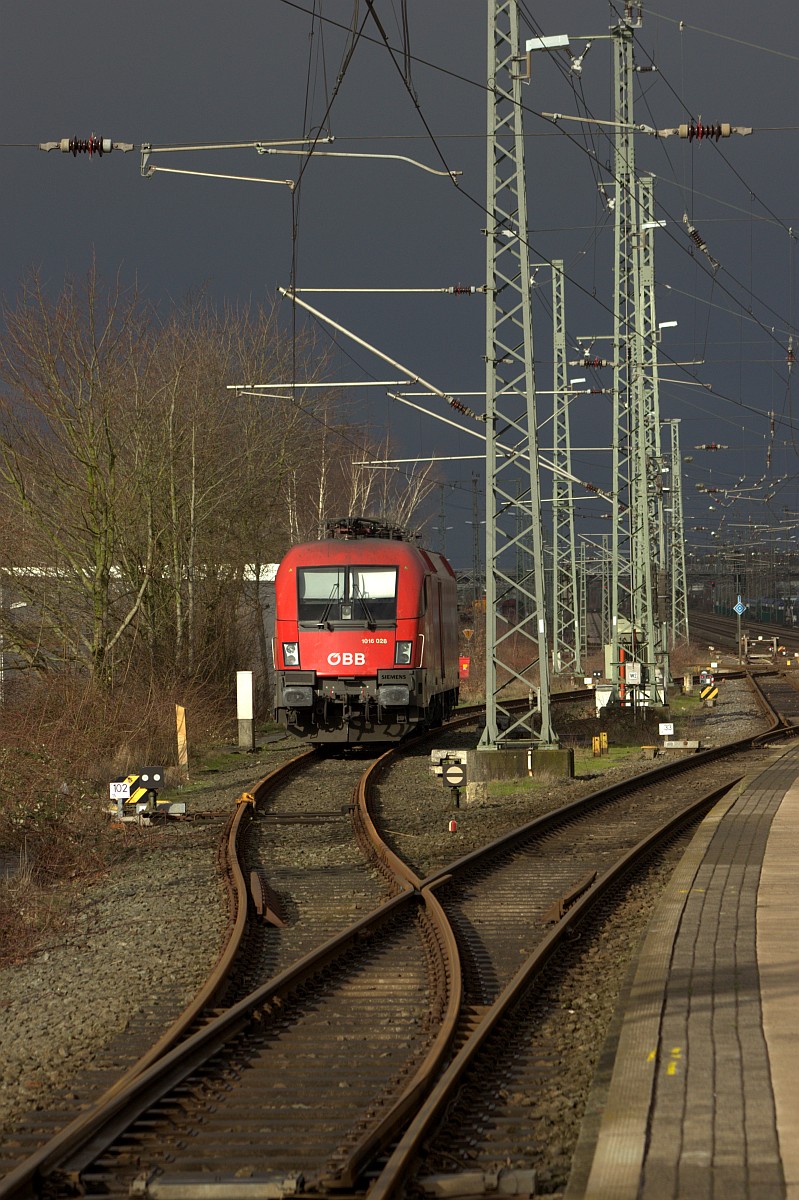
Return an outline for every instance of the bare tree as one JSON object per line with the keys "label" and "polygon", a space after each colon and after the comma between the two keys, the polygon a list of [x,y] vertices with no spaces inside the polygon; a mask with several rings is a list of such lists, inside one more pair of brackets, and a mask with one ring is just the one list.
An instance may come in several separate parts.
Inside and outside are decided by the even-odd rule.
{"label": "bare tree", "polygon": [[34,654],[38,663],[63,657],[85,661],[94,674],[104,673],[109,654],[137,616],[152,565],[155,531],[150,522],[143,580],[134,592],[120,585],[115,570],[123,526],[119,516],[141,492],[140,482],[131,471],[127,445],[120,435],[117,416],[131,381],[132,364],[148,334],[135,289],[124,289],[119,281],[102,293],[93,267],[81,291],[68,284],[55,304],[49,301],[36,274],[25,284],[16,307],[4,309],[5,335],[0,342],[0,380],[7,390],[0,398],[0,479],[7,504],[13,507],[26,529],[23,560],[10,555],[16,585],[37,612],[43,634]]}
{"label": "bare tree", "polygon": [[363,435],[346,422],[346,399],[333,390],[315,389],[272,400],[230,390],[231,382],[287,380],[300,361],[304,378],[321,380],[328,364],[309,338],[292,344],[281,335],[275,310],[216,309],[201,295],[162,316],[118,280],[104,289],[93,267],[80,287],[71,282],[51,301],[35,273],[22,288],[17,304],[4,308],[5,329],[0,335],[0,577],[24,606],[13,621],[0,609],[0,637],[22,662],[39,671],[61,663],[82,665],[97,679],[108,683],[125,671],[147,669],[151,677],[224,678],[244,654],[242,639],[253,638],[266,676],[269,658],[263,625],[261,584],[266,563],[277,561],[291,542],[319,537],[327,520],[344,512],[382,516],[406,525],[430,489],[429,468],[406,477],[357,465],[364,456]]}

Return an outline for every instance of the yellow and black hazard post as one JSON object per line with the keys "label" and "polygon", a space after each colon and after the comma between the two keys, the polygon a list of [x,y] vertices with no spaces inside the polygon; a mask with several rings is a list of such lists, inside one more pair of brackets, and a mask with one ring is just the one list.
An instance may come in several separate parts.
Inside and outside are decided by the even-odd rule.
{"label": "yellow and black hazard post", "polygon": [[709,683],[701,690],[700,695],[701,699],[708,707],[712,707],[718,694],[718,686],[714,683]]}

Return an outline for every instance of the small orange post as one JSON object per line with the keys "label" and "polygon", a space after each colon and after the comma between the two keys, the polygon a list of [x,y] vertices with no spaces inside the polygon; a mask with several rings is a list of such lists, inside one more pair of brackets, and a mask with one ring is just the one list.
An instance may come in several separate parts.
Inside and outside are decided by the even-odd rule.
{"label": "small orange post", "polygon": [[178,763],[181,773],[185,779],[188,779],[188,756],[186,722],[186,713],[184,707],[176,704],[176,719]]}

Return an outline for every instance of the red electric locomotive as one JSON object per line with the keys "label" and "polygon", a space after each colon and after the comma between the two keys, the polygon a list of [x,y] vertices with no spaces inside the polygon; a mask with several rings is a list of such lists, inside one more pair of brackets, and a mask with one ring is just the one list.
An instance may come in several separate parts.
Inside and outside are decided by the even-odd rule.
{"label": "red electric locomotive", "polygon": [[456,580],[450,564],[440,554],[424,551],[403,538],[402,530],[366,518],[346,518],[328,525],[329,539],[293,547],[281,562],[276,577],[276,622],[275,627],[276,717],[289,731],[318,743],[395,742],[420,725],[437,725],[452,712],[458,697],[458,628]]}

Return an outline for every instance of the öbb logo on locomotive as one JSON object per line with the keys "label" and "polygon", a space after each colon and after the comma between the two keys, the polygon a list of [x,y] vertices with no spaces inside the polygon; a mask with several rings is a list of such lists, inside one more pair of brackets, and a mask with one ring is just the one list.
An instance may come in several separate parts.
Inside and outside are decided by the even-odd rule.
{"label": "\u00f6bb logo on locomotive", "polygon": [[459,676],[457,593],[454,570],[441,554],[421,548],[407,533],[381,520],[350,517],[329,523],[326,539],[294,546],[280,564],[276,578],[276,615],[274,649],[277,719],[286,729],[314,743],[353,744],[397,741],[416,728],[439,725],[457,704]]}

